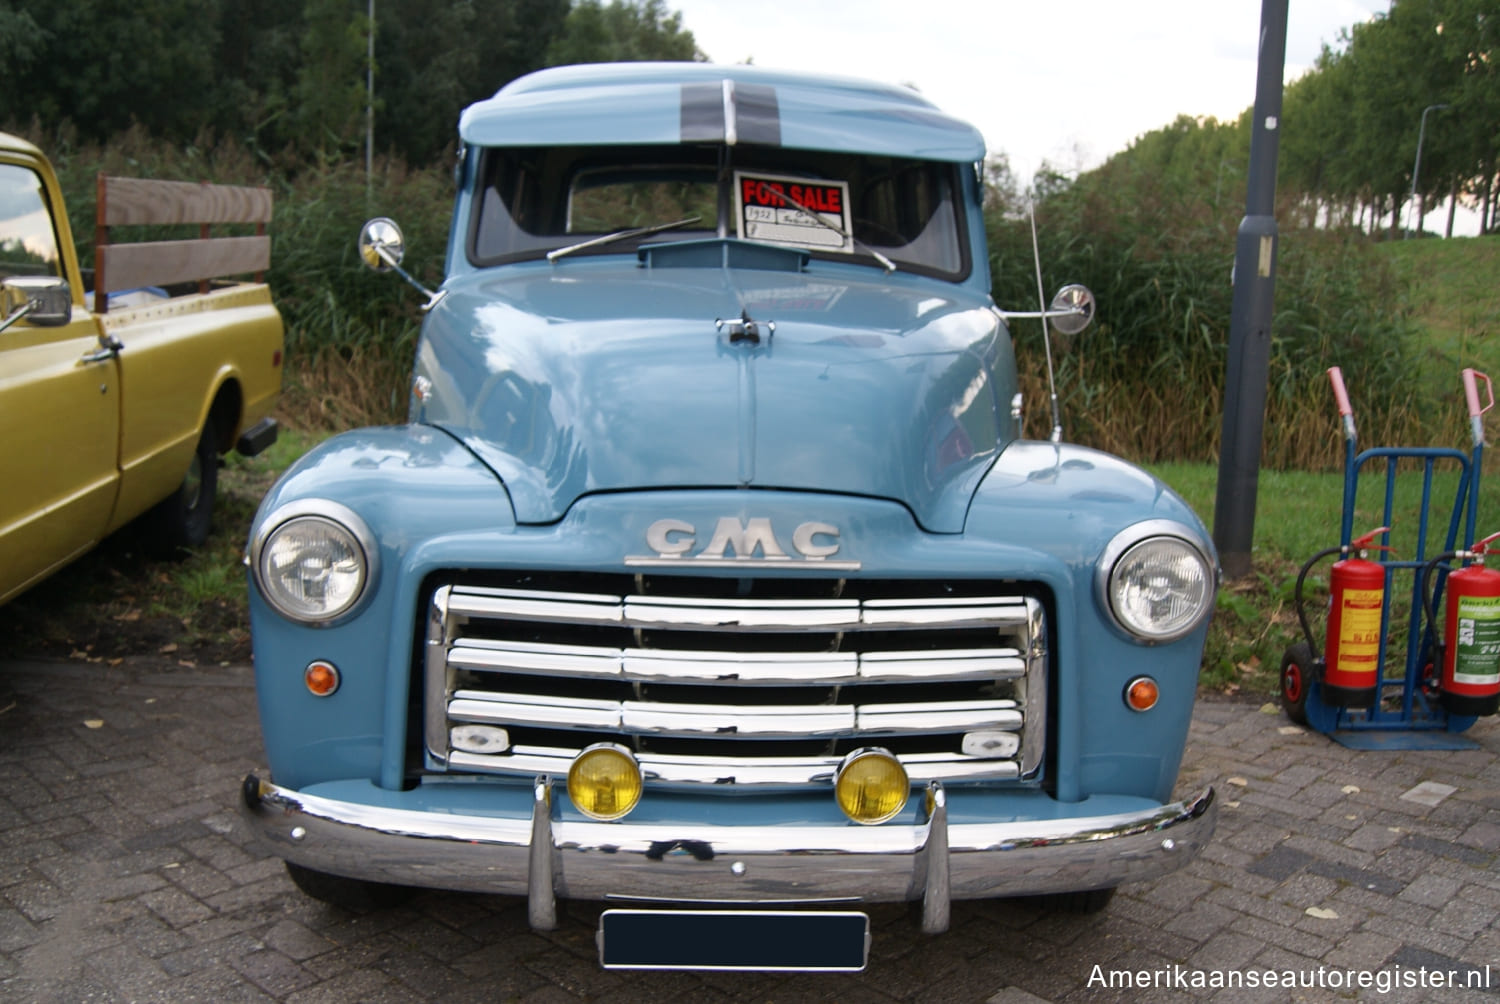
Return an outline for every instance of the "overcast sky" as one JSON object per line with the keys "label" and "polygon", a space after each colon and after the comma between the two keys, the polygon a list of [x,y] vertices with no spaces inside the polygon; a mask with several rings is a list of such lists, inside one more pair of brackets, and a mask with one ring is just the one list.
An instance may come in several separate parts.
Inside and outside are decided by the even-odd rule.
{"label": "overcast sky", "polygon": [[[992,154],[1005,153],[1024,186],[1044,160],[1067,172],[1094,167],[1142,134],[1169,124],[1178,114],[1233,119],[1254,102],[1261,0],[940,0],[666,0],[712,61],[820,71],[914,85],[939,107],[980,127]],[[1290,0],[1285,80],[1307,73],[1325,43],[1338,48],[1339,31],[1388,9],[1388,0]]]}

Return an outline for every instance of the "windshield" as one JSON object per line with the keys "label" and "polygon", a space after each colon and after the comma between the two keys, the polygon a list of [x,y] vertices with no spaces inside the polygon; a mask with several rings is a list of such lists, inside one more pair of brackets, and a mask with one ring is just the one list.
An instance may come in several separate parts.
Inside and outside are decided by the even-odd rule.
{"label": "windshield", "polygon": [[[954,164],[896,157],[790,150],[784,148],[704,146],[489,148],[482,151],[478,192],[468,238],[468,257],[478,267],[535,258],[566,247],[568,254],[630,253],[642,243],[720,236],[800,248],[823,260],[851,260],[878,266],[885,257],[902,269],[959,281],[968,275],[969,263],[962,218],[957,205],[957,168]],[[661,233],[628,232],[677,223]]]}

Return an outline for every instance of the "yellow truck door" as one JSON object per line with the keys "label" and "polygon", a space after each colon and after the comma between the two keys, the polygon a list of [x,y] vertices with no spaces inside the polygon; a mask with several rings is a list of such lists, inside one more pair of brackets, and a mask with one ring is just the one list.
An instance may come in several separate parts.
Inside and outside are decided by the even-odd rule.
{"label": "yellow truck door", "polygon": [[[96,322],[82,307],[81,291],[74,289],[73,321],[60,327],[33,326],[24,318],[0,334],[0,603],[100,540],[114,504],[118,480],[119,418],[119,377],[115,358],[101,353]],[[41,175],[25,164],[0,163],[0,278],[21,275],[64,275],[56,232]]]}

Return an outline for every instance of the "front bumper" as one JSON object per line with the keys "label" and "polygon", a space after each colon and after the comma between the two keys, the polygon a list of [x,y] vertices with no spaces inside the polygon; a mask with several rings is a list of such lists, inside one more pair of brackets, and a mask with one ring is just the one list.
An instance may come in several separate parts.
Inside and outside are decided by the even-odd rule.
{"label": "front bumper", "polygon": [[1014,821],[949,823],[948,796],[941,784],[929,785],[921,821],[912,825],[719,825],[672,822],[607,823],[557,818],[550,781],[540,777],[530,791],[530,818],[381,806],[379,790],[370,786],[371,802],[325,797],[280,787],[250,775],[244,781],[241,812],[256,837],[280,857],[315,870],[383,883],[527,896],[531,924],[542,930],[555,925],[557,897],[634,902],[782,905],[922,900],[924,931],[946,930],[950,901],[1100,889],[1160,876],[1185,864],[1205,846],[1215,827],[1218,808],[1212,787],[1180,802],[1123,812]]}

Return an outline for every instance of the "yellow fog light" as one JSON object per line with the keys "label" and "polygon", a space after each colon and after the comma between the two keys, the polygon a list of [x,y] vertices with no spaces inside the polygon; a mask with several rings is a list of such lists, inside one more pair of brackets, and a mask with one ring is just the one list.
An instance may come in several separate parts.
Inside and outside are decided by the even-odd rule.
{"label": "yellow fog light", "polygon": [[910,783],[907,773],[894,755],[883,749],[867,748],[850,753],[839,766],[835,780],[835,794],[840,809],[855,822],[872,825],[882,823],[895,817],[904,807],[910,792]]}
{"label": "yellow fog light", "polygon": [[567,789],[571,802],[588,817],[601,820],[615,820],[623,817],[633,810],[642,795],[642,775],[634,756],[625,748],[616,744],[600,743],[584,749],[573,762],[568,772]]}

